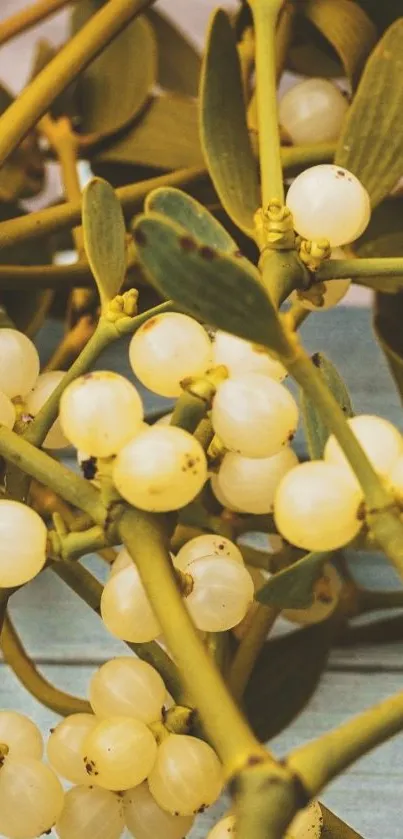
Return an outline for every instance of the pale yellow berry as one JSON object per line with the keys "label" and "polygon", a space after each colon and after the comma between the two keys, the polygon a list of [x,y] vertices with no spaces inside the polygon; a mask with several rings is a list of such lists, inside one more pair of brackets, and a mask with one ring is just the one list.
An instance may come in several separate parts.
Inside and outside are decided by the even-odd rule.
{"label": "pale yellow berry", "polygon": [[52,732],[47,743],[47,757],[53,769],[63,778],[75,784],[90,784],[91,782],[86,772],[82,759],[82,746],[87,734],[98,724],[95,715],[83,713],[77,713],[67,717],[58,724]]}
{"label": "pale yellow berry", "polygon": [[[37,380],[34,389],[26,396],[26,407],[30,415],[35,417],[64,377],[65,375],[64,371],[51,371],[40,375]],[[46,437],[43,444],[44,448],[51,449],[60,449],[69,446],[69,441],[63,432],[60,424],[60,420],[56,419]]]}
{"label": "pale yellow berry", "polygon": [[5,499],[0,501],[0,588],[4,588],[22,585],[35,577],[42,569],[46,560],[47,529],[42,519],[34,510],[22,503],[11,500]]}
{"label": "pale yellow berry", "polygon": [[34,386],[39,374],[40,366],[38,353],[32,341],[23,333],[11,328],[1,328],[0,333],[0,391],[10,397],[25,396]]}
{"label": "pale yellow berry", "polygon": [[151,794],[147,782],[127,791],[123,795],[124,816],[126,824],[132,835],[137,839],[184,839],[190,830],[194,820],[192,816],[185,816],[173,815],[160,807]]}
{"label": "pale yellow berry", "polygon": [[14,426],[16,415],[16,411],[14,406],[10,399],[7,395],[0,391],[0,424],[11,430]]}
{"label": "pale yellow berry", "polygon": [[338,139],[343,121],[348,109],[348,102],[339,89],[327,79],[321,78],[309,78],[291,87],[282,97],[279,104],[279,121],[289,136],[293,144],[298,145],[332,142]]}
{"label": "pale yellow berry", "polygon": [[64,801],[64,792],[59,780],[50,768],[36,759],[25,757],[13,758],[8,756],[0,770],[0,834],[9,839],[34,839],[49,831],[54,825],[62,810]]}
{"label": "pale yellow berry", "polygon": [[90,682],[89,695],[91,705],[94,712],[98,717],[123,716],[130,716],[149,724],[160,719],[167,696],[165,685],[159,673],[148,663],[134,657],[123,656],[108,661],[95,672]]}
{"label": "pale yellow berry", "polygon": [[26,757],[41,759],[43,752],[43,741],[42,736],[38,728],[32,720],[26,716],[13,710],[4,710],[0,712],[0,743],[8,747],[8,755],[13,758]]}
{"label": "pale yellow berry", "polygon": [[273,511],[275,493],[283,477],[299,463],[295,452],[287,445],[279,453],[267,458],[247,458],[232,452],[225,454],[216,477],[216,484],[218,488],[230,509],[238,510],[246,513],[257,514],[267,514]]}
{"label": "pale yellow berry", "polygon": [[111,634],[123,640],[135,643],[143,643],[156,639],[161,633],[161,628],[150,604],[136,567],[132,563],[108,580],[103,590],[101,598],[101,616],[107,628]]}
{"label": "pale yellow berry", "polygon": [[[365,415],[358,415],[348,420],[349,425],[377,473],[384,478],[387,479],[396,462],[403,456],[403,436],[393,424],[379,416]],[[345,475],[357,486],[359,485],[354,473],[337,440],[332,434],[325,445],[324,457],[327,462],[339,466]]]}
{"label": "pale yellow berry", "polygon": [[188,541],[182,547],[173,561],[176,568],[184,571],[189,563],[197,559],[208,557],[224,557],[229,558],[238,563],[243,564],[243,558],[241,552],[235,543],[225,537],[213,534],[206,534],[196,537]]}
{"label": "pale yellow berry", "polygon": [[161,808],[171,813],[186,816],[194,815],[201,809],[215,802],[220,795],[223,785],[223,770],[215,751],[206,742],[187,735],[176,735],[172,734],[162,742],[158,749],[156,761],[148,779],[150,791]]}
{"label": "pale yellow berry", "polygon": [[150,773],[155,762],[157,751],[157,745],[154,737],[149,728],[142,722],[131,717],[113,716],[100,721],[85,738],[82,749],[82,754],[85,768],[88,776],[95,785],[114,791],[122,791],[136,786],[144,781]]}
{"label": "pale yellow berry", "polygon": [[63,810],[56,823],[56,833],[60,839],[119,839],[124,830],[123,805],[121,799],[110,791],[97,787],[75,786],[66,793]]}
{"label": "pale yellow berry", "polygon": [[227,367],[230,377],[246,373],[260,373],[268,376],[278,381],[282,381],[288,373],[283,365],[264,350],[254,346],[252,343],[232,334],[219,330],[215,334],[213,345],[213,366],[223,365]]}

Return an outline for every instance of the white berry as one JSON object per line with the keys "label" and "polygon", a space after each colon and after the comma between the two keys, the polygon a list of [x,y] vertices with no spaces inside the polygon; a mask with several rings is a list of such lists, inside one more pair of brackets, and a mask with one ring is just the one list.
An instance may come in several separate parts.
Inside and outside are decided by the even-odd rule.
{"label": "white berry", "polygon": [[106,717],[118,715],[125,716],[131,716],[147,724],[153,723],[161,718],[163,707],[167,697],[165,685],[159,673],[148,663],[133,657],[122,656],[108,661],[97,670],[91,679],[89,691],[89,698],[94,713],[99,717]]}
{"label": "white berry", "polygon": [[318,578],[314,585],[313,592],[313,602],[307,609],[297,608],[284,609],[281,614],[285,618],[291,622],[302,625],[308,625],[320,622],[329,617],[334,611],[338,603],[340,594],[342,587],[342,580],[333,565],[327,562],[324,566],[322,575]]}
{"label": "white berry", "polygon": [[42,519],[34,510],[22,503],[11,500],[0,500],[0,588],[4,588],[22,585],[35,577],[42,569],[46,560],[47,529]]}
{"label": "white berry", "polygon": [[272,457],[264,458],[247,458],[232,452],[225,454],[216,479],[218,488],[232,509],[252,514],[267,514],[273,511],[275,493],[280,482],[285,475],[299,463],[295,452],[288,445]]}
{"label": "white berry", "polygon": [[362,496],[359,488],[353,484],[340,468],[332,464],[321,461],[313,461],[298,465],[285,476],[278,487],[275,498],[274,514],[277,527],[282,536],[291,543],[308,551],[329,551],[338,549],[349,543],[358,533],[362,524],[359,513]]}
{"label": "white berry", "polygon": [[34,386],[39,374],[40,364],[38,353],[32,341],[24,334],[16,330],[3,327],[0,331],[0,390],[9,397],[25,396]]}
{"label": "white berry", "polygon": [[[378,416],[366,415],[358,415],[348,420],[349,425],[377,473],[384,478],[388,477],[399,457],[403,456],[403,437],[397,428],[390,422]],[[344,474],[349,477],[353,484],[358,486],[358,481],[336,438],[331,434],[326,444],[324,454],[325,460],[342,468]]]}
{"label": "white berry", "polygon": [[235,543],[225,537],[213,534],[205,534],[196,537],[188,541],[180,550],[174,560],[175,567],[181,570],[185,570],[186,566],[194,560],[206,557],[224,557],[229,558],[238,563],[243,564],[243,558],[241,552]]}
{"label": "white berry", "polygon": [[223,491],[219,483],[218,474],[212,474],[210,480],[210,486],[213,494],[216,499],[222,507],[232,512],[242,512],[239,508],[232,504],[231,503]]}
{"label": "white berry", "polygon": [[[64,371],[52,371],[40,375],[32,391],[26,396],[26,407],[29,413],[34,417],[38,413],[65,375]],[[56,419],[45,439],[43,446],[48,449],[60,449],[69,446],[69,441],[63,432],[60,424],[60,420]]]}
{"label": "white berry", "polygon": [[14,758],[10,757],[5,760],[0,770],[0,834],[8,839],[35,839],[51,829],[61,813],[64,801],[64,794],[60,782],[52,770],[37,759],[25,757]]}
{"label": "white berry", "polygon": [[14,406],[10,399],[7,395],[0,391],[0,424],[11,430],[14,425],[16,417],[16,411]]}
{"label": "white berry", "polygon": [[8,749],[8,756],[17,758],[22,757],[27,757],[41,759],[43,752],[43,741],[42,736],[38,728],[32,720],[26,716],[13,710],[4,710],[0,712],[0,743],[6,745]]}
{"label": "white berry", "polygon": [[189,433],[179,428],[161,425],[153,427],[139,435],[119,452],[114,465],[113,476],[115,485],[123,498],[138,508],[152,512],[164,512],[184,507],[198,495],[207,478],[207,463],[205,454],[199,442]]}
{"label": "white berry", "polygon": [[214,429],[226,447],[246,457],[256,458],[269,457],[275,454],[293,438],[298,422],[298,407],[292,395],[283,385],[261,374],[246,374],[227,379],[219,386],[213,402],[212,421]]}
{"label": "white berry", "polygon": [[218,330],[213,341],[213,366],[223,365],[227,367],[230,377],[246,373],[260,373],[268,376],[278,381],[282,381],[288,373],[283,365],[263,349],[255,348],[252,343],[232,334]]}
{"label": "white berry", "polygon": [[173,815],[160,807],[151,794],[147,782],[128,790],[123,795],[124,816],[126,825],[135,839],[183,839],[189,832],[194,820],[192,816],[185,816]]}
{"label": "white berry", "polygon": [[211,343],[207,333],[199,323],[187,315],[175,313],[163,313],[150,319],[140,327],[131,340],[129,351],[130,363],[135,374],[146,387],[159,395],[169,397],[179,396],[181,392],[181,381],[190,376],[202,376],[211,365]]}
{"label": "white berry", "polygon": [[104,588],[101,598],[101,616],[107,628],[111,634],[123,640],[135,643],[143,643],[153,640],[161,634],[161,629],[152,609],[136,568],[133,563],[129,567],[125,568],[109,579]]}
{"label": "white berry", "polygon": [[88,713],[77,713],[67,717],[58,724],[51,733],[47,745],[47,758],[52,767],[61,777],[74,784],[90,784],[82,758],[82,748],[84,740],[97,723],[96,717]]}
{"label": "white berry", "polygon": [[116,795],[108,790],[97,787],[75,786],[66,793],[63,810],[56,824],[56,833],[60,839],[119,839],[124,829],[123,807],[121,799]]}
{"label": "white berry", "polygon": [[172,734],[161,743],[158,749],[157,758],[148,780],[150,791],[161,808],[171,813],[188,816],[196,814],[200,809],[214,803],[220,795],[223,784],[223,776],[222,767],[216,754],[210,746],[203,741],[191,736]]}
{"label": "white berry", "polygon": [[92,456],[103,458],[116,454],[137,432],[143,422],[143,406],[136,388],[125,378],[115,373],[99,371],[82,376],[69,385],[63,393],[60,403],[60,420],[64,434],[76,448],[88,453]]}
{"label": "white berry", "polygon": [[333,164],[320,164],[304,171],[293,181],[288,192],[286,202],[293,215],[294,227],[298,234],[309,240],[327,239],[332,247],[341,246],[354,241],[363,233],[369,223],[371,212],[369,195],[359,180],[349,171]]}
{"label": "white berry", "polygon": [[317,78],[310,78],[298,83],[288,90],[282,97],[279,104],[279,120],[294,145],[312,144],[335,141],[339,136],[342,123],[348,109],[348,102],[339,89],[327,79]]}
{"label": "white berry", "polygon": [[149,775],[156,759],[157,745],[154,736],[148,727],[142,722],[131,717],[115,716],[100,721],[88,735],[84,741],[82,749],[84,765],[91,782],[106,789],[117,791],[128,789],[142,783]]}
{"label": "white berry", "polygon": [[185,602],[195,624],[198,629],[209,632],[220,632],[228,630],[242,621],[254,599],[254,586],[252,578],[245,566],[229,558],[213,556],[195,560],[186,567],[186,572],[192,579],[193,587]]}

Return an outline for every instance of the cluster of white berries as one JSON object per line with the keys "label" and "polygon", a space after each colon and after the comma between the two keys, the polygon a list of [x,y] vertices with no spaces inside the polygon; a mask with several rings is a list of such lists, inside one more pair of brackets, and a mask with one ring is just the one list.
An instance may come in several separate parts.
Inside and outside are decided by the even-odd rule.
{"label": "cluster of white berries", "polygon": [[[244,563],[240,549],[231,541],[223,537],[206,534],[189,540],[172,559],[174,567],[185,575],[187,592],[183,599],[197,629],[207,632],[222,632],[237,626],[245,617],[254,599],[254,582]],[[116,637],[129,642],[142,643],[154,640],[160,636],[162,631],[148,599],[137,570],[126,550],[122,549],[114,562],[101,599],[101,616],[108,630]]]}
{"label": "cluster of white berries", "polygon": [[[151,835],[172,839],[182,839],[190,829],[196,813],[213,803],[220,795],[223,784],[222,767],[214,751],[207,743],[191,736],[170,733],[162,724],[169,699],[163,680],[152,666],[134,657],[120,657],[107,662],[92,677],[89,688],[89,699],[93,713],[70,715],[53,729],[47,744],[47,764],[42,762],[43,742],[37,726],[25,716],[11,711],[0,711],[0,833],[8,839],[34,839],[54,826],[60,839],[88,839],[102,835],[103,839],[119,839],[126,826],[136,839],[147,839]],[[59,777],[72,786],[65,794]]]}

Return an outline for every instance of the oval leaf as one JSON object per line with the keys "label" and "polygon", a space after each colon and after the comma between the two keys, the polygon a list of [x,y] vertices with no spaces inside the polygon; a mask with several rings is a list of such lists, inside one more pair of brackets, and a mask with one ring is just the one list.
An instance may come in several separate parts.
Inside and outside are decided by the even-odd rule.
{"label": "oval leaf", "polygon": [[376,296],[374,315],[374,326],[377,338],[388,362],[389,367],[394,379],[399,393],[403,402],[403,292],[392,295],[378,293]]}
{"label": "oval leaf", "polygon": [[[329,432],[327,427],[323,422],[314,404],[303,390],[301,396],[301,409],[307,446],[310,457],[313,460],[322,458],[326,442],[329,436]],[[335,366],[321,353],[317,353],[313,356],[312,361],[321,373],[328,387],[340,406],[346,418],[352,417],[354,414],[350,397],[348,391]]]}
{"label": "oval leaf", "polygon": [[337,624],[332,619],[291,633],[283,637],[267,642],[259,656],[245,693],[245,706],[248,718],[255,733],[261,741],[265,741],[277,735],[296,717],[307,703],[316,689],[321,675],[325,668],[330,647],[336,632]]}
{"label": "oval leaf", "polygon": [[157,42],[158,52],[158,75],[157,80],[162,88],[194,97],[198,96],[198,90],[201,67],[201,57],[182,31],[174,25],[162,14],[154,9],[150,9],[146,14],[152,25]]}
{"label": "oval leaf", "polygon": [[137,218],[134,227],[134,237],[140,259],[163,295],[173,300],[195,317],[211,325],[275,350],[282,339],[282,330],[271,301],[260,282],[258,270],[244,258],[233,257],[204,244],[199,240],[191,236],[185,228],[157,214],[151,214]]}
{"label": "oval leaf", "polygon": [[330,43],[340,58],[346,74],[353,86],[357,81],[367,58],[376,42],[376,28],[361,7],[351,0],[308,0],[304,8],[307,17]]}
{"label": "oval leaf", "polygon": [[204,152],[211,177],[223,206],[228,214],[243,231],[252,237],[254,229],[254,215],[260,204],[260,193],[256,161],[253,154],[247,128],[239,60],[234,33],[229,17],[224,11],[218,10],[213,17],[209,34],[201,82],[201,133]]}
{"label": "oval leaf", "polygon": [[152,212],[161,213],[181,225],[190,233],[202,242],[226,253],[238,254],[238,246],[222,225],[196,200],[181,190],[170,187],[162,187],[149,193],[145,203],[145,213]]}
{"label": "oval leaf", "polygon": [[[157,79],[157,47],[152,26],[144,16],[140,16],[131,22],[78,77],[78,95],[81,132],[97,140],[109,137],[129,124],[139,113],[147,101]],[[98,0],[82,0],[73,10],[73,33],[81,28],[99,8]]]}
{"label": "oval leaf", "polygon": [[108,303],[118,292],[124,280],[126,271],[126,259],[125,224],[121,205],[112,187],[106,181],[96,178],[89,183],[83,192],[82,216],[85,252],[98,287],[102,305]]}
{"label": "oval leaf", "polygon": [[303,557],[292,565],[277,573],[272,575],[265,585],[257,592],[256,599],[262,603],[282,609],[294,608],[299,609],[307,608],[313,604],[315,583],[321,576],[325,562],[329,560],[330,553],[310,553]]}
{"label": "oval leaf", "polygon": [[94,153],[91,158],[95,165],[102,164],[127,165],[149,167],[167,171],[187,167],[205,167],[199,139],[197,104],[195,100],[175,95],[166,95],[153,98],[140,119],[121,137],[109,145],[107,149]]}
{"label": "oval leaf", "polygon": [[361,181],[369,192],[372,205],[376,206],[395,186],[403,171],[403,122],[401,117],[403,108],[402,62],[403,46],[403,18],[390,27],[377,45],[367,63],[354,99],[348,113],[338,145],[335,158],[336,163],[352,171]]}

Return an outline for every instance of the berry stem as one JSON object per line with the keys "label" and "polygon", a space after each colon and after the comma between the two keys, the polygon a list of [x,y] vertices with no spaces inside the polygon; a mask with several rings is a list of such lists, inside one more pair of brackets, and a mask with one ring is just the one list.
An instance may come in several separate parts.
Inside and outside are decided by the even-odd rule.
{"label": "berry stem", "polygon": [[241,641],[232,662],[229,673],[228,682],[230,688],[233,694],[236,699],[241,699],[260,652],[275,621],[279,613],[278,609],[264,605],[259,604],[253,617],[250,625],[245,635]]}
{"label": "berry stem", "polygon": [[0,45],[5,44],[18,35],[26,31],[60,10],[71,2],[76,2],[76,0],[36,0],[38,1],[12,15],[0,23]]}
{"label": "berry stem", "polygon": [[0,643],[4,659],[22,685],[44,706],[63,716],[78,713],[91,713],[91,707],[87,701],[69,694],[56,688],[52,683],[45,679],[37,669],[24,648],[17,632],[9,616],[6,614],[4,620]]}
{"label": "berry stem", "polygon": [[[97,579],[79,563],[65,561],[52,564],[52,571],[91,608],[96,614],[100,615],[100,604],[103,587]],[[151,665],[159,672],[163,679],[169,692],[178,702],[182,691],[177,670],[175,665],[170,658],[157,643],[152,642],[137,644],[126,642],[126,644],[137,656]]]}
{"label": "berry stem", "polygon": [[65,88],[128,23],[150,5],[153,0],[109,0],[57,54],[49,63],[31,82],[0,118],[0,165],[2,165],[24,137],[46,111],[51,103]]}
{"label": "berry stem", "polygon": [[267,760],[268,754],[256,740],[245,720],[231,698],[218,671],[209,657],[195,630],[179,592],[171,565],[165,537],[160,521],[157,517],[130,510],[123,515],[119,525],[121,538],[134,561],[163,631],[165,639],[181,673],[184,687],[197,709],[206,732],[222,760],[228,778],[242,768],[251,758]]}
{"label": "berry stem", "polygon": [[[397,291],[402,290],[403,286],[402,276],[403,272],[403,257],[386,257],[384,258],[362,258],[347,260],[325,260],[314,275],[315,282],[350,278],[355,282],[362,280],[360,284],[380,290]],[[379,278],[389,278],[396,281],[390,284]]]}
{"label": "berry stem", "polygon": [[281,162],[279,129],[278,124],[276,80],[276,42],[275,38],[277,18],[284,0],[249,0],[254,20],[256,52],[256,82],[258,117],[259,133],[259,150],[262,190],[262,204],[264,209],[272,199],[277,199],[284,204],[283,176]]}
{"label": "berry stem", "polygon": [[74,531],[62,536],[54,531],[50,532],[49,536],[52,541],[52,535],[55,534],[55,543],[58,547],[57,554],[62,560],[73,560],[100,550],[108,546],[108,542],[103,528],[98,525],[97,524],[85,531]]}

